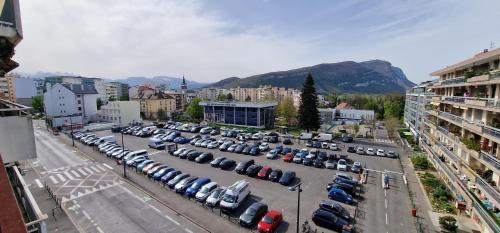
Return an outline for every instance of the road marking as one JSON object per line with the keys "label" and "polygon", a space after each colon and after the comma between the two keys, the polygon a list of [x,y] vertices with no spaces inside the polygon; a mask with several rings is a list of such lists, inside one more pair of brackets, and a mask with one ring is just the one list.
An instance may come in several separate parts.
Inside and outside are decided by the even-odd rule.
{"label": "road marking", "polygon": [[142,202],[145,202],[145,200],[136,195],[133,195],[133,196]]}
{"label": "road marking", "polygon": [[78,178],[80,178],[80,174],[77,174],[79,173],[74,170],[71,170],[71,173]]}
{"label": "road marking", "polygon": [[387,199],[385,199],[385,207],[387,210]]}
{"label": "road marking", "polygon": [[65,182],[66,180],[66,179],[63,175],[59,173],[58,175],[57,173],[58,178],[63,181],[61,182]]}
{"label": "road marking", "polygon": [[71,180],[75,179],[74,178],[73,176],[69,174],[70,173],[66,171],[65,173],[64,171],[64,175],[65,175]]}
{"label": "road marking", "polygon": [[103,163],[104,166],[111,170],[113,170],[113,167],[110,166],[105,163]]}
{"label": "road marking", "polygon": [[366,168],[364,170],[376,172],[383,173],[393,173],[401,175],[403,175],[405,174],[400,172],[387,170],[383,171],[377,170]]}
{"label": "road marking", "polygon": [[148,154],[150,155],[154,155],[162,152],[164,151],[158,151],[154,152]]}
{"label": "road marking", "polygon": [[43,188],[43,186],[39,179],[35,179],[35,181],[39,187],[39,188]]}
{"label": "road marking", "polygon": [[88,213],[84,210],[82,210],[82,212],[87,219],[90,220],[91,220],[91,218]]}
{"label": "road marking", "polygon": [[388,217],[387,213],[385,213],[386,225],[388,225]]}
{"label": "road marking", "polygon": [[194,233],[192,231],[187,228],[185,228],[185,231],[189,233]]}
{"label": "road marking", "polygon": [[[106,171],[106,169],[105,169],[99,165],[97,164],[96,163],[96,167],[103,171]],[[103,162],[103,164],[104,164],[104,163]]]}
{"label": "road marking", "polygon": [[100,170],[93,166],[90,166],[91,169],[98,173],[101,172]]}
{"label": "road marking", "polygon": [[100,227],[96,227],[97,231],[100,233],[104,233]]}
{"label": "road marking", "polygon": [[387,191],[388,190],[384,189],[384,194],[386,198],[387,195]]}
{"label": "road marking", "polygon": [[90,169],[86,167],[83,169],[89,173],[89,175],[90,175],[94,173],[95,172]]}
{"label": "road marking", "polygon": [[78,168],[77,170],[84,176],[88,175],[87,174],[86,172],[81,169],[83,168]]}
{"label": "road marking", "polygon": [[150,204],[149,207],[150,205],[150,209],[151,208],[160,214],[161,214],[161,211],[154,206]]}
{"label": "road marking", "polygon": [[165,215],[166,218],[170,221],[179,226],[180,226],[180,223],[170,217],[171,216]]}
{"label": "road marking", "polygon": [[49,176],[49,177],[54,184],[58,184],[59,183],[53,176]]}

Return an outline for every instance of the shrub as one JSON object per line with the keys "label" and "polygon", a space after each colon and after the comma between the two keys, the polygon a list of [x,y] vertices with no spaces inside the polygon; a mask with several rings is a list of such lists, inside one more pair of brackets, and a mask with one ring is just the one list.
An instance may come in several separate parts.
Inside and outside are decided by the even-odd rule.
{"label": "shrub", "polygon": [[427,170],[429,167],[429,162],[426,156],[424,155],[413,155],[412,157],[411,155],[411,160],[415,168],[422,170]]}
{"label": "shrub", "polygon": [[461,141],[464,145],[466,145],[467,148],[471,150],[477,151],[479,152],[481,148],[480,144],[475,141],[471,139],[466,138],[462,138]]}
{"label": "shrub", "polygon": [[448,231],[452,232],[456,232],[456,231],[458,227],[456,223],[458,221],[452,216],[443,216],[439,217],[439,223],[442,228]]}

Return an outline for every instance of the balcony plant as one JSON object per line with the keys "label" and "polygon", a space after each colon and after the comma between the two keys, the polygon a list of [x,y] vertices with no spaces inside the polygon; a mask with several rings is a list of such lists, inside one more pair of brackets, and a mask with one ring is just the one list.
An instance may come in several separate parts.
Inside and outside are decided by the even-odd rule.
{"label": "balcony plant", "polygon": [[474,71],[467,71],[465,72],[464,73],[464,77],[466,80],[477,75],[475,73]]}
{"label": "balcony plant", "polygon": [[473,150],[479,152],[481,148],[480,144],[473,140],[474,139],[462,138],[461,141],[468,149]]}
{"label": "balcony plant", "polygon": [[457,221],[453,216],[443,216],[439,217],[439,223],[442,229],[446,230],[448,232],[456,232],[458,228]]}

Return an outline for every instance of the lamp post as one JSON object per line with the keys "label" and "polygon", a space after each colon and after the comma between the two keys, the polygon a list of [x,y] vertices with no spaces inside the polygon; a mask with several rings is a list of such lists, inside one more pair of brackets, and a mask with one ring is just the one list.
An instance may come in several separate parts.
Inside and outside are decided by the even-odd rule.
{"label": "lamp post", "polygon": [[71,137],[72,139],[72,146],[75,147],[75,143],[74,139],[73,130],[72,117],[71,115],[69,116],[70,122]]}
{"label": "lamp post", "polygon": [[[123,170],[123,174],[124,178],[127,178],[126,171],[126,163],[124,159],[124,155],[122,156]],[[125,149],[124,144],[124,138],[123,134],[124,135],[122,131],[121,133],[122,148],[122,152],[123,154]]]}
{"label": "lamp post", "polygon": [[297,199],[297,210],[296,227],[296,232],[299,233],[299,229],[300,215],[300,193],[302,192],[301,188],[301,184],[303,183],[299,183],[293,186],[288,188],[291,191],[297,191],[298,198]]}

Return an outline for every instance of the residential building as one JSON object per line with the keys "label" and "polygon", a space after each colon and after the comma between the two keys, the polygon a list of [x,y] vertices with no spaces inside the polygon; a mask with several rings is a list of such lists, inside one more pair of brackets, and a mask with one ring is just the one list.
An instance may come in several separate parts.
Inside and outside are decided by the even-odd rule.
{"label": "residential building", "polygon": [[229,101],[225,102],[221,101],[202,101],[199,105],[204,107],[204,119],[206,122],[229,125],[243,126],[261,128],[270,128],[274,127],[274,122],[275,118],[274,113],[274,109],[278,104],[275,102],[249,102]]}
{"label": "residential building", "polygon": [[6,99],[10,101],[15,102],[16,98],[15,90],[14,85],[14,81],[15,77],[12,75],[6,75],[4,76],[0,76],[0,98],[2,99]]}
{"label": "residential building", "polygon": [[117,99],[119,100],[123,100],[123,98],[124,98],[128,99],[129,95],[129,85],[124,83],[118,82],[112,82],[110,83],[116,86],[117,94]]}
{"label": "residential building", "polygon": [[119,100],[118,91],[118,86],[112,83],[106,83],[106,100],[111,100],[111,101],[115,100]]}
{"label": "residential building", "polygon": [[141,122],[140,111],[140,101],[111,101],[107,104],[100,107],[102,108],[99,111],[99,120],[104,121],[111,122],[119,124],[120,126],[124,126],[128,125],[132,123]]}
{"label": "residential building", "polygon": [[68,126],[71,124],[84,124],[97,119],[97,102],[98,94],[93,85],[73,84],[60,84],[58,83],[53,86],[48,86],[47,90],[44,94],[44,101],[45,113],[47,117],[47,123],[52,127]]}
{"label": "residential building", "polygon": [[431,92],[426,90],[428,85],[432,82],[425,82],[410,89],[406,93],[404,115],[404,123],[410,130],[413,133],[415,142],[418,143],[423,129],[424,122],[426,119],[425,111],[425,107],[430,103],[431,99],[435,94]]}
{"label": "residential building", "polygon": [[104,101],[105,99],[106,101],[106,86],[105,81],[99,78],[89,78],[77,76],[52,76],[50,77],[45,77],[44,90],[44,92],[47,91],[48,87],[51,87],[58,83],[61,84],[81,84],[86,86],[93,85],[96,90],[98,94],[97,98],[99,98]]}
{"label": "residential building", "polygon": [[[146,118],[155,119],[159,119],[161,116],[158,115],[158,111],[159,112],[161,108],[164,114],[163,118],[164,117],[168,118],[172,117],[172,113],[177,111],[177,100],[170,95],[162,93],[163,92],[159,92],[152,95],[147,98],[140,101],[144,102],[145,110],[144,114]],[[164,118],[159,120],[165,120]]]}
{"label": "residential building", "polygon": [[498,220],[500,204],[500,65],[500,49],[495,49],[491,51],[486,50],[470,58],[455,64],[447,66],[430,74],[439,78],[437,82],[428,85],[429,92],[435,93],[426,109],[426,116],[420,140],[423,148],[428,154],[430,160],[455,195],[459,209],[478,223],[481,228],[481,232],[491,233],[500,231]]}
{"label": "residential building", "polygon": [[339,104],[334,108],[319,108],[320,118],[321,124],[341,125],[346,124],[360,124],[364,123],[371,122],[375,119],[375,114],[373,110],[360,110],[352,108],[348,103],[344,102]]}
{"label": "residential building", "polygon": [[45,81],[44,79],[34,79],[35,84],[36,94],[38,96],[43,96],[44,91]]}
{"label": "residential building", "polygon": [[230,93],[228,89],[214,88],[201,88],[203,89],[199,90],[197,96],[204,100],[210,101],[214,101],[217,100],[218,96],[222,95],[226,95],[229,93]]}

